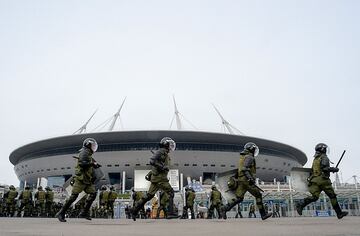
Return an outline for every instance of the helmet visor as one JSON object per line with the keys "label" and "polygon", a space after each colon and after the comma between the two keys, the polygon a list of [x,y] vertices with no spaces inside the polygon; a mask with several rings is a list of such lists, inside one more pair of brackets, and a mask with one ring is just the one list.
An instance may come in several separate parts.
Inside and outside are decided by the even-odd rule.
{"label": "helmet visor", "polygon": [[259,152],[259,149],[256,145],[254,153],[254,157],[258,156]]}
{"label": "helmet visor", "polygon": [[176,145],[175,141],[171,140],[168,141],[169,145],[169,149],[172,151],[174,151],[176,149]]}
{"label": "helmet visor", "polygon": [[91,150],[94,152],[96,152],[98,148],[98,146],[97,142],[92,142],[91,145]]}

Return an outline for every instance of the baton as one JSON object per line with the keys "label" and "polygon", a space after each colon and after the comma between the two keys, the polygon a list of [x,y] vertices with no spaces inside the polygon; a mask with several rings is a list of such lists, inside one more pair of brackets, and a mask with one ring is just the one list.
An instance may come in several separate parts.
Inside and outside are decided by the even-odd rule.
{"label": "baton", "polygon": [[265,191],[256,185],[254,185],[259,191],[263,192]]}
{"label": "baton", "polygon": [[340,163],[343,158],[346,151],[347,150],[344,150],[341,156],[341,157],[338,162],[336,166],[336,169],[338,167]]}

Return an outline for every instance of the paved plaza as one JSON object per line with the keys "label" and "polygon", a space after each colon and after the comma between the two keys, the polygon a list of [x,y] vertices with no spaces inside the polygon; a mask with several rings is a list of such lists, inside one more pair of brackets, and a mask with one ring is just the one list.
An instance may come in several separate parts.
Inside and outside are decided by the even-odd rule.
{"label": "paved plaza", "polygon": [[83,236],[97,235],[101,236],[110,235],[115,235],[138,236],[142,235],[157,236],[172,236],[179,235],[183,236],[187,235],[192,236],[208,236],[212,235],[221,236],[227,235],[270,236],[274,235],[278,236],[299,235],[311,236],[332,235],[330,236],[360,235],[360,217],[347,217],[341,220],[332,217],[322,218],[302,217],[300,218],[271,218],[265,221],[258,219],[250,219],[206,220],[202,219],[194,220],[139,220],[135,222],[131,220],[117,220],[95,219],[88,221],[84,219],[70,219],[65,223],[61,223],[54,219],[30,218],[0,218],[0,236],[31,236]]}

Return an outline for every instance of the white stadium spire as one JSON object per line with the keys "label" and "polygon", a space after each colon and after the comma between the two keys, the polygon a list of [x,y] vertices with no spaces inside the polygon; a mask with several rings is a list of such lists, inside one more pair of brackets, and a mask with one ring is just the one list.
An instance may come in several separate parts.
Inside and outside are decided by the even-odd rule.
{"label": "white stadium spire", "polygon": [[223,127],[227,129],[230,134],[235,134],[234,130],[238,133],[242,135],[245,135],[242,132],[232,125],[226,120],[224,118],[214,104],[212,104],[215,110],[220,117],[221,118]]}
{"label": "white stadium spire", "polygon": [[120,119],[119,116],[120,118],[120,113],[124,104],[124,103],[126,99],[126,97],[125,97],[118,111],[113,115],[113,119],[111,124],[108,130],[108,131],[112,131],[114,128],[116,122],[118,118]]}
{"label": "white stadium spire", "polygon": [[80,134],[87,131],[86,130],[88,124],[98,110],[97,108],[95,111],[83,126],[81,126],[78,130],[73,133],[74,134]]}
{"label": "white stadium spire", "polygon": [[173,94],[174,110],[175,110],[171,122],[169,129],[171,129],[174,119],[176,119],[176,123],[178,131],[179,130],[183,130],[184,128],[182,124],[181,119],[182,118],[195,129],[198,130],[198,128],[197,128],[189,121],[178,111],[176,101],[174,96]]}

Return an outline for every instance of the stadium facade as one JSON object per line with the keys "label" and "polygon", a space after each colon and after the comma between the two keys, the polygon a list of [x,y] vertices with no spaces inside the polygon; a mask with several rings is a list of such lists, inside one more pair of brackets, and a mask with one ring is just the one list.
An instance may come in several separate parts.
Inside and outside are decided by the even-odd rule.
{"label": "stadium facade", "polygon": [[105,175],[106,183],[114,185],[121,184],[125,181],[126,190],[134,186],[134,170],[150,169],[149,159],[152,155],[151,151],[158,149],[158,145],[160,138],[168,136],[175,140],[177,145],[176,151],[171,154],[172,169],[178,169],[183,176],[208,181],[213,181],[217,173],[231,170],[237,168],[239,159],[239,153],[247,142],[254,142],[260,147],[260,152],[257,158],[257,177],[263,181],[271,181],[275,178],[280,181],[289,175],[292,167],[302,167],[307,161],[306,155],[298,149],[282,143],[249,136],[219,133],[192,131],[155,130],[151,131],[119,131],[79,134],[52,138],[31,143],[14,150],[10,155],[9,159],[14,166],[15,172],[20,181],[20,187],[25,183],[35,185],[40,178],[45,178],[54,184],[59,185],[73,175],[76,161],[73,157],[77,155],[84,139],[88,137],[95,138],[100,146],[94,156],[95,160],[102,165],[102,169]]}

